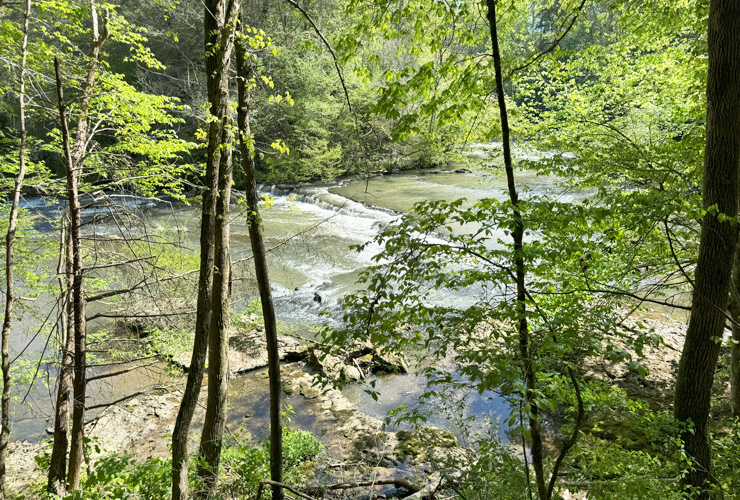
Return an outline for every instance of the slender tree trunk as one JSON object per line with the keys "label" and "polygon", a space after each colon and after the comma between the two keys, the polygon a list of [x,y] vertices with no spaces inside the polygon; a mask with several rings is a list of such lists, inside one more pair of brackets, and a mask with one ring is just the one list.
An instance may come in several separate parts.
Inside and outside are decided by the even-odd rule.
{"label": "slender tree trunk", "polygon": [[518,194],[516,189],[510,143],[510,134],[501,67],[501,58],[497,34],[496,9],[495,0],[486,0],[488,10],[487,14],[493,51],[497,96],[501,123],[504,161],[510,200],[513,208],[513,218],[514,226],[512,231],[517,292],[516,309],[519,320],[519,343],[523,374],[526,387],[525,399],[528,407],[531,438],[531,460],[534,471],[538,494],[542,500],[547,499],[547,489],[544,475],[542,437],[537,407],[534,403],[536,384],[536,375],[534,371],[527,317],[525,281],[526,277],[523,250],[524,225],[519,206]]}
{"label": "slender tree trunk", "polygon": [[682,479],[682,485],[700,489],[699,498],[710,498],[708,483],[713,481],[708,430],[711,390],[724,327],[730,289],[731,273],[736,251],[737,225],[724,217],[734,218],[738,211],[738,169],[740,157],[740,40],[740,2],[732,0],[710,0],[708,35],[708,61],[706,143],[703,183],[703,203],[707,213],[703,219],[690,318],[677,376],[674,410],[675,417],[682,422],[692,421],[694,428],[692,432],[684,432],[685,451],[693,460],[693,470]]}
{"label": "slender tree trunk", "polygon": [[64,310],[60,312],[60,330],[62,334],[62,356],[57,391],[54,426],[53,444],[48,475],[47,491],[63,498],[66,491],[67,453],[69,446],[69,429],[70,397],[73,385],[74,341],[74,310],[71,296],[72,290],[72,275],[65,270],[73,268],[72,257],[72,243],[69,234],[65,229],[65,224],[69,221],[68,215],[61,225],[59,262],[57,270],[61,297],[63,296],[62,306]]}
{"label": "slender tree trunk", "polygon": [[732,415],[733,418],[740,418],[740,325],[740,293],[740,252],[736,251],[735,260],[732,275],[730,302],[728,307],[728,311],[732,320],[732,339],[730,360],[731,370],[730,378],[731,392],[730,398]]}
{"label": "slender tree trunk", "polygon": [[62,141],[66,163],[67,191],[67,198],[70,221],[69,234],[72,252],[72,269],[66,271],[72,275],[72,292],[70,297],[73,309],[74,355],[74,381],[73,416],[68,475],[68,481],[71,491],[79,488],[81,465],[84,458],[84,426],[86,395],[86,328],[82,246],[81,229],[81,208],[79,198],[79,182],[89,134],[88,113],[94,90],[98,59],[102,48],[109,35],[106,21],[100,34],[95,0],[90,0],[92,28],[92,45],[82,97],[79,104],[79,114],[75,139],[71,144],[64,100],[59,61],[55,57],[55,68],[59,111],[62,130]]}
{"label": "slender tree trunk", "polygon": [[230,250],[229,210],[233,169],[232,165],[233,119],[230,115],[228,75],[238,13],[240,8],[238,0],[227,3],[226,20],[221,42],[222,57],[220,63],[223,77],[218,82],[218,115],[222,124],[221,128],[220,143],[222,150],[219,167],[217,200],[214,235],[215,242],[212,303],[208,341],[208,396],[203,431],[201,436],[200,451],[208,467],[202,468],[199,472],[206,486],[204,494],[208,494],[217,482],[226,412],[229,371],[228,362],[228,337],[230,294],[230,273],[231,269]]}
{"label": "slender tree trunk", "polygon": [[[249,209],[247,213],[247,219],[264,319],[268,353],[268,365],[270,392],[270,446],[271,480],[282,483],[282,435],[281,390],[280,371],[276,321],[270,286],[266,255],[260,224],[261,220],[258,208],[259,200],[256,186],[253,141],[250,128],[250,103],[247,83],[252,76],[246,57],[246,49],[243,39],[237,43],[237,68],[239,101],[238,116],[242,165],[245,176],[247,205]],[[276,485],[272,485],[272,498],[278,500],[284,499],[283,489]]]}
{"label": "slender tree trunk", "polygon": [[[233,0],[206,0],[204,18],[207,88],[211,116],[215,118],[209,124],[207,159],[205,177],[205,187],[202,197],[202,211],[200,245],[201,250],[194,346],[186,387],[176,421],[172,437],[173,461],[172,500],[186,500],[188,496],[188,440],[190,429],[200,393],[208,348],[212,314],[216,229],[216,218],[220,173],[220,166],[223,162],[222,157],[230,146],[222,144],[223,130],[227,127],[228,103],[228,68],[233,42],[223,40],[233,36],[233,28],[228,32],[227,19],[233,16]],[[221,102],[223,96],[221,90],[224,86],[227,90],[225,102]]]}
{"label": "slender tree trunk", "polygon": [[[238,85],[238,122],[242,165],[245,177],[247,207],[247,220],[263,314],[268,353],[268,366],[270,397],[270,468],[272,481],[282,484],[282,445],[281,380],[277,334],[277,328],[271,292],[265,248],[260,225],[261,220],[258,208],[259,201],[255,178],[254,150],[253,139],[250,128],[250,104],[248,84],[252,76],[246,56],[246,48],[244,40],[239,38],[236,45],[236,53]],[[272,500],[283,500],[285,495],[280,485],[272,484]]]}
{"label": "slender tree trunk", "polygon": [[[81,218],[78,188],[78,177],[75,171],[66,114],[66,107],[63,100],[63,91],[59,59],[54,58],[58,104],[62,133],[62,142],[66,163],[68,212],[70,222],[68,251],[67,264],[65,272],[71,286],[68,293],[68,306],[71,310],[69,327],[74,343],[74,374],[73,433],[68,476],[70,487],[77,490],[79,484],[79,473],[82,457],[82,426],[77,423],[84,424],[85,387],[84,383],[85,375],[85,313],[84,292],[82,276],[81,235]],[[80,435],[75,439],[75,431]],[[63,453],[60,449],[57,453]]]}
{"label": "slender tree trunk", "polygon": [[24,15],[23,34],[21,49],[21,62],[19,100],[20,110],[20,132],[19,169],[15,182],[9,217],[9,223],[6,235],[6,260],[5,264],[6,284],[6,303],[1,338],[1,353],[0,360],[3,384],[1,404],[0,457],[0,500],[6,499],[6,473],[7,451],[11,432],[10,419],[10,394],[11,388],[9,346],[13,312],[15,300],[14,275],[14,245],[18,218],[20,194],[26,171],[26,146],[27,140],[25,90],[26,68],[29,25],[31,6],[31,0],[26,0],[26,7]]}

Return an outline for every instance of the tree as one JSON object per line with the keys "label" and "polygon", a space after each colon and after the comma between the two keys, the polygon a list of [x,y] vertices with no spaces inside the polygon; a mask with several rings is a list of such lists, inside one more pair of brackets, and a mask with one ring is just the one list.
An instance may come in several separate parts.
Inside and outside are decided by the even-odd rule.
{"label": "tree", "polygon": [[[229,83],[230,58],[237,31],[238,18],[241,9],[239,0],[232,0],[225,3],[223,25],[212,27],[221,31],[220,43],[211,48],[219,57],[214,73],[220,77],[209,85],[209,100],[220,125],[220,135],[217,146],[221,151],[217,173],[216,210],[214,220],[214,251],[212,303],[210,309],[210,323],[208,331],[208,393],[205,419],[200,445],[200,451],[207,465],[199,471],[205,482],[207,494],[214,488],[218,477],[226,410],[229,374],[228,357],[228,336],[231,283],[230,237],[229,226],[231,190],[233,176],[232,157],[233,133],[233,119],[230,114]],[[208,24],[214,21],[207,21],[206,33],[210,33]],[[205,18],[210,18],[207,10]]]}
{"label": "tree", "polygon": [[[515,308],[518,325],[520,356],[523,377],[525,381],[525,400],[529,408],[529,424],[531,439],[531,457],[538,494],[541,500],[549,500],[553,491],[548,491],[545,484],[542,437],[537,407],[534,403],[534,396],[537,389],[536,371],[531,352],[532,348],[527,317],[526,276],[523,248],[524,224],[519,206],[519,196],[516,188],[511,151],[511,145],[505,94],[501,66],[501,57],[497,31],[496,0],[487,0],[487,18],[490,28],[490,34],[493,51],[496,91],[502,131],[503,153],[509,198],[512,206],[513,226],[511,233],[513,241],[513,259],[515,266],[516,296]],[[555,470],[553,476],[557,475]]]}
{"label": "tree", "polygon": [[730,374],[731,396],[730,394],[732,416],[735,418],[740,418],[740,262],[738,261],[740,252],[736,252],[735,261],[733,266],[730,299],[728,311],[731,316],[732,342],[731,347],[730,366],[731,364]]}
{"label": "tree", "polygon": [[735,221],[738,211],[738,167],[740,160],[740,137],[737,133],[740,128],[740,6],[735,2],[720,0],[710,0],[708,33],[707,116],[706,144],[702,190],[705,213],[703,218],[690,318],[676,383],[674,410],[675,418],[692,426],[683,433],[687,455],[692,458],[692,469],[682,480],[682,484],[697,489],[699,498],[709,498],[709,484],[713,482],[708,430],[711,391],[725,320],[738,235]]}
{"label": "tree", "polygon": [[[125,185],[148,195],[161,189],[176,194],[181,187],[177,179],[178,168],[169,167],[169,162],[194,146],[181,140],[167,127],[178,121],[169,114],[174,107],[174,99],[140,93],[120,75],[110,72],[106,64],[101,64],[104,46],[109,38],[129,46],[132,58],[145,65],[160,65],[142,43],[147,40],[117,12],[115,5],[106,4],[101,33],[96,3],[91,1],[90,10],[92,46],[85,62],[86,70],[78,87],[77,75],[67,73],[68,88],[79,89],[77,106],[70,106],[64,99],[63,59],[66,67],[75,66],[69,51],[55,60],[55,76],[57,96],[57,114],[61,127],[52,133],[53,141],[49,149],[61,151],[65,168],[67,206],[67,226],[62,222],[62,240],[60,244],[60,261],[65,263],[64,278],[60,280],[61,303],[66,305],[66,325],[62,326],[61,363],[56,399],[54,443],[47,488],[55,494],[79,487],[80,467],[85,452],[84,425],[87,381],[104,377],[100,375],[91,379],[87,374],[86,323],[85,307],[87,302],[117,296],[129,290],[119,290],[86,296],[85,280],[98,269],[97,264],[86,264],[85,259],[90,258],[82,244],[82,213],[89,208],[107,208],[114,217],[116,211],[109,201],[99,200],[83,205],[79,196],[89,190],[101,190]],[[51,37],[50,44],[74,47],[75,36],[88,31],[83,28],[88,12],[76,5],[75,16],[69,16],[70,4],[44,5],[43,14],[56,23],[61,16],[67,22],[58,22],[59,32],[69,36]],[[74,390],[72,436],[68,437],[69,395]],[[75,118],[76,127],[70,130],[69,118]],[[129,262],[116,262],[113,266],[125,265]],[[84,178],[93,177],[94,185]],[[69,464],[65,459],[69,448]]]}
{"label": "tree", "polygon": [[23,20],[23,36],[21,48],[19,104],[20,110],[20,130],[19,167],[15,182],[9,217],[8,227],[6,235],[6,259],[5,264],[6,286],[6,300],[1,337],[1,344],[2,394],[1,412],[2,416],[0,435],[0,500],[4,500],[7,496],[5,487],[7,452],[11,431],[10,424],[10,407],[11,385],[9,348],[11,327],[15,300],[14,249],[19,210],[20,195],[26,172],[26,146],[27,142],[25,85],[27,64],[29,25],[29,20],[31,12],[31,0],[26,0],[25,10]]}
{"label": "tree", "polygon": [[80,473],[84,450],[84,434],[86,395],[86,336],[85,297],[83,272],[82,235],[81,230],[82,220],[79,190],[82,162],[87,150],[89,135],[88,113],[93,96],[98,61],[101,50],[109,35],[107,22],[104,22],[103,33],[99,29],[99,22],[95,0],[90,0],[92,27],[92,44],[83,94],[80,104],[80,110],[74,142],[71,142],[67,118],[67,112],[63,97],[63,87],[58,59],[55,58],[55,68],[60,122],[62,129],[62,145],[66,162],[67,193],[70,221],[69,229],[72,253],[72,268],[65,271],[72,276],[72,292],[70,298],[73,312],[74,350],[74,379],[73,420],[70,451],[68,479],[71,490],[79,489]]}
{"label": "tree", "polygon": [[[585,417],[584,397],[574,364],[569,360],[576,356],[593,355],[598,338],[582,335],[580,331],[591,331],[596,323],[611,324],[612,316],[599,317],[605,310],[605,304],[587,303],[588,297],[581,294],[551,296],[549,291],[567,287],[569,279],[540,264],[545,254],[537,238],[545,231],[562,235],[567,222],[562,218],[562,204],[544,197],[518,198],[510,135],[509,106],[516,108],[504,87],[505,76],[502,69],[501,32],[512,28],[497,18],[495,1],[488,1],[488,43],[471,34],[461,35],[484,60],[467,68],[470,73],[447,73],[446,92],[461,91],[454,99],[475,98],[474,110],[486,104],[486,94],[495,94],[499,118],[484,122],[487,134],[501,133],[503,162],[507,186],[508,200],[484,199],[468,205],[463,201],[419,203],[397,224],[383,232],[375,241],[384,248],[375,260],[389,263],[376,265],[360,277],[368,288],[346,300],[350,332],[330,332],[330,339],[346,346],[350,339],[369,338],[375,344],[408,354],[417,352],[429,381],[423,399],[440,398],[439,387],[467,388],[481,392],[498,390],[516,402],[508,421],[531,444],[529,456],[534,471],[536,495],[543,500],[553,498],[562,462],[575,444]],[[546,472],[540,410],[560,404],[567,406],[568,425],[560,429],[564,436],[552,469]],[[462,309],[437,303],[428,295],[431,288],[472,294],[470,306]],[[391,19],[400,11],[401,19],[418,19],[422,26],[431,9],[422,1],[394,12],[394,3],[385,3]],[[567,35],[578,17],[583,3],[570,6],[557,42]],[[468,14],[463,6],[458,10],[438,9],[435,14],[462,26]],[[449,118],[448,100],[443,98],[437,107],[425,103],[425,112]],[[454,359],[457,373],[429,365],[432,358],[441,359]],[[516,72],[537,62],[538,54],[526,55],[523,65],[508,61]],[[399,103],[392,100],[390,91],[386,106],[405,106],[409,94],[402,93]],[[410,71],[388,86],[393,89],[403,85],[403,78],[421,76]],[[477,83],[471,87],[457,86],[459,79],[470,78],[473,73]],[[484,64],[490,54],[483,44],[493,46],[492,63]],[[525,231],[531,232],[535,241],[525,243]],[[562,261],[565,267],[574,261],[571,255]],[[478,86],[491,85],[485,94]],[[529,484],[529,466],[523,469]],[[422,79],[409,86],[424,85]]]}
{"label": "tree", "polygon": [[[200,393],[212,323],[211,317],[214,298],[214,268],[216,256],[215,240],[216,234],[216,215],[221,167],[225,167],[230,158],[230,144],[224,140],[229,136],[228,74],[238,3],[232,0],[211,0],[206,3],[204,17],[207,87],[211,118],[208,133],[208,144],[205,177],[205,187],[202,198],[202,211],[200,244],[201,250],[194,346],[188,379],[172,437],[173,457],[172,500],[186,499],[188,495],[187,448],[190,427]],[[218,300],[223,299],[219,293]],[[211,456],[215,461],[219,458]]]}
{"label": "tree", "polygon": [[[257,41],[240,31],[236,45],[236,54],[238,93],[238,125],[242,166],[245,178],[247,210],[247,221],[263,315],[268,354],[268,369],[270,393],[270,476],[272,481],[278,484],[272,484],[272,499],[283,500],[284,492],[280,485],[283,481],[283,473],[282,434],[283,434],[281,401],[282,391],[276,320],[270,285],[266,255],[261,228],[262,221],[259,212],[259,199],[256,185],[254,155],[254,138],[250,126],[250,92],[255,86],[256,79],[251,62],[252,55],[248,55],[247,50],[248,42],[260,49],[264,47],[264,43]],[[242,19],[241,28],[244,31],[245,25]]]}

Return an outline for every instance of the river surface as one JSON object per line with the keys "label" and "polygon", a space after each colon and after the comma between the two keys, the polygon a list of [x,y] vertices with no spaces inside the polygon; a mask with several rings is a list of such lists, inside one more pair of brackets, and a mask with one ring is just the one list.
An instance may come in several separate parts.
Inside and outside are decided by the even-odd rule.
{"label": "river surface", "polygon": [[[483,168],[470,172],[452,166],[432,170],[402,172],[365,179],[357,178],[292,187],[261,186],[261,193],[274,199],[272,206],[262,212],[276,312],[281,323],[294,327],[301,335],[308,335],[326,319],[318,314],[327,310],[331,316],[338,317],[340,300],[347,293],[357,289],[355,282],[359,272],[372,264],[372,258],[380,249],[372,244],[360,253],[348,248],[369,241],[415,203],[424,200],[453,200],[465,197],[467,205],[488,197],[507,198],[505,177],[500,170]],[[154,199],[136,202],[136,209],[151,231],[175,231],[187,247],[198,250],[200,209],[171,201]],[[376,402],[360,385],[349,386],[343,393],[365,413],[381,418],[400,405],[412,406],[417,396],[424,392],[424,378],[410,374],[382,379],[377,386],[380,396]],[[90,387],[92,404],[115,400],[143,388],[172,385],[173,381],[161,364],[98,383]],[[15,440],[35,440],[44,437],[44,429],[49,427],[51,390],[38,383],[29,397],[33,407],[16,406],[13,434]],[[238,422],[246,412],[254,415],[253,421],[266,420],[267,383],[249,383],[250,394],[244,394],[242,382],[233,384],[229,406],[230,422]],[[522,170],[516,178],[525,196],[547,194],[568,202],[582,199],[584,195],[563,190],[554,179]],[[463,395],[467,414],[478,416],[508,416],[508,405],[494,394]],[[39,320],[27,314],[14,332],[11,350],[17,353],[27,345],[30,352],[42,350],[46,342],[43,335],[33,336]],[[231,226],[232,260],[245,259],[251,256],[247,227],[239,205],[234,206]],[[40,199],[28,199],[25,208],[50,220],[56,218],[60,210],[58,203]],[[442,293],[437,299],[463,307],[472,299],[465,294]],[[116,234],[121,228],[104,221],[95,225],[96,235]],[[234,297],[233,309],[237,312],[256,297]],[[429,422],[455,431],[453,423],[436,416]],[[52,226],[40,220],[37,229],[52,235]],[[258,425],[257,436],[266,435],[266,425]],[[93,321],[88,328],[92,330],[105,325]],[[486,157],[486,147],[479,146],[477,154]],[[51,301],[41,296],[38,303],[49,305]],[[41,380],[46,378],[42,367]]]}

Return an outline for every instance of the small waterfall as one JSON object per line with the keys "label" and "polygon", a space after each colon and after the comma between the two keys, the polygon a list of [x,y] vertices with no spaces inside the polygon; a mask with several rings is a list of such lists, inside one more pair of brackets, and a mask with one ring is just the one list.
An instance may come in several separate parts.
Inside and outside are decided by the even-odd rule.
{"label": "small waterfall", "polygon": [[281,198],[291,201],[313,205],[326,210],[378,220],[386,220],[390,217],[399,217],[400,212],[381,207],[372,207],[337,194],[331,193],[327,187],[321,187],[313,186],[309,187],[285,188],[274,185],[259,185],[257,193],[261,196],[265,194],[273,198]]}

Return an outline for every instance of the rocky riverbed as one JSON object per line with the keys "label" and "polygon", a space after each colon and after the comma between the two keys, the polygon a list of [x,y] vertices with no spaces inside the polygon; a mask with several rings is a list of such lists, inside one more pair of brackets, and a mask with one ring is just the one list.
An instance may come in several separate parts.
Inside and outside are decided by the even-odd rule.
{"label": "rocky riverbed", "polygon": [[[342,353],[324,357],[314,343],[290,337],[281,337],[281,344],[283,390],[286,400],[301,401],[295,426],[311,429],[326,447],[330,477],[322,470],[323,479],[341,480],[384,479],[401,475],[416,478],[421,485],[434,481],[434,464],[451,458],[464,459],[466,452],[449,432],[431,428],[423,428],[413,432],[406,431],[390,432],[381,419],[364,414],[336,388],[321,384],[327,379],[344,378],[348,384],[369,375],[375,361],[386,370],[393,364],[398,372],[407,368],[401,358],[382,358],[370,345],[356,345]],[[169,435],[172,431],[182,395],[182,383],[170,389],[139,396],[107,409],[87,425],[87,433],[104,452],[127,453],[139,459],[169,456]],[[609,381],[625,389],[630,396],[643,398],[653,405],[664,408],[670,405],[669,398],[685,334],[685,324],[667,317],[629,318],[630,326],[652,329],[663,338],[660,346],[646,346],[639,361],[650,371],[644,378],[630,369],[627,362],[614,363],[601,359],[591,359],[583,365],[583,375]],[[230,363],[234,385],[248,391],[266,379],[263,332],[257,328],[232,332]],[[15,442],[10,445],[9,480],[11,491],[19,491],[31,482],[43,482],[43,477],[33,457],[48,454],[48,444]],[[194,421],[202,422],[205,404],[204,390]],[[252,411],[239,417],[245,422],[256,417]],[[199,429],[197,424],[194,429],[192,443],[197,444]],[[186,358],[170,362],[186,367]],[[240,386],[241,381],[254,381]],[[262,395],[261,404],[268,404]]]}
{"label": "rocky riverbed", "polygon": [[[376,366],[386,370],[405,371],[407,367],[401,358],[378,354],[368,345],[358,345],[343,357],[321,355],[316,344],[287,336],[280,336],[281,372],[285,399],[302,399],[299,423],[311,422],[308,426],[325,446],[328,460],[335,463],[374,464],[370,467],[336,468],[331,476],[346,479],[361,474],[363,479],[385,479],[398,475],[399,470],[416,470],[422,484],[425,472],[431,472],[430,461],[435,457],[436,449],[441,455],[459,447],[455,438],[448,432],[428,428],[422,434],[386,432],[384,421],[361,413],[337,388],[323,384],[327,377],[343,377],[352,382],[369,375]],[[174,381],[172,387],[137,396],[107,408],[88,423],[86,433],[101,451],[90,455],[91,462],[105,453],[130,454],[140,461],[152,457],[168,457],[171,453],[169,445],[184,387],[184,381],[181,377]],[[263,332],[257,324],[257,318],[251,317],[245,322],[254,328],[235,327],[230,333],[229,367],[234,384],[246,390],[257,391],[256,386],[265,385],[267,359]],[[48,443],[13,442],[10,446],[8,484],[11,491],[26,492],[32,495],[29,485],[44,483],[44,476],[36,461],[51,453]],[[197,446],[206,404],[206,385],[205,380],[194,420],[191,447]],[[185,370],[189,368],[189,356],[184,354],[176,357],[168,356],[169,363]],[[236,420],[237,426],[248,422],[258,409],[263,412],[268,403],[263,395],[261,402],[265,407],[249,410]],[[227,427],[235,425],[232,417]],[[257,444],[255,436],[250,439]]]}

